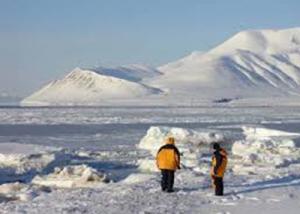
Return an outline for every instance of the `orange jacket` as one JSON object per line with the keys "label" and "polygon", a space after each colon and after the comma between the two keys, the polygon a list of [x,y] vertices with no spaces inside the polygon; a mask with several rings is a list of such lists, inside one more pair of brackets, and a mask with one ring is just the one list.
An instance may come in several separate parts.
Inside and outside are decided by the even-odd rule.
{"label": "orange jacket", "polygon": [[226,169],[228,160],[227,157],[227,151],[226,153],[225,149],[221,148],[219,151],[215,151],[212,157],[211,168],[210,173],[212,177],[223,177]]}
{"label": "orange jacket", "polygon": [[156,163],[158,168],[162,170],[171,170],[176,171],[176,169],[180,169],[180,156],[179,152],[177,148],[174,144],[168,143],[160,148],[157,154],[156,159]]}

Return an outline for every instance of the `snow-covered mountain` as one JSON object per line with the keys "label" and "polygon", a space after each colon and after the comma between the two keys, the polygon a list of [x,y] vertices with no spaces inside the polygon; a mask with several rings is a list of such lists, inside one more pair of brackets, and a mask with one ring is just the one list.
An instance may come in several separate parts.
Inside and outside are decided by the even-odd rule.
{"label": "snow-covered mountain", "polygon": [[217,47],[207,52],[195,52],[177,61],[166,64],[156,69],[140,65],[122,66],[115,68],[76,69],[64,78],[51,83],[32,95],[21,102],[28,105],[40,103],[55,104],[100,104],[108,100],[148,99],[160,99],[160,103],[188,100],[201,101],[199,100],[239,99],[273,97],[300,96],[300,27],[282,30],[251,30],[238,33]]}
{"label": "snow-covered mountain", "polygon": [[[160,90],[146,85],[141,82],[141,79],[152,75],[159,74],[159,72],[146,67],[139,67],[136,65],[131,67],[109,68],[84,69],[76,68],[63,78],[52,82],[23,100],[21,105],[98,105],[108,100],[113,100],[136,99],[138,98],[161,93]],[[144,71],[144,75],[142,71]]]}
{"label": "snow-covered mountain", "polygon": [[175,62],[170,63],[159,68],[163,75],[152,81],[151,84],[161,88],[169,89],[171,94],[185,94],[193,92],[194,96],[202,98],[214,98],[216,99],[224,97],[231,98],[264,97],[272,95],[281,96],[300,94],[300,28],[283,30],[258,30],[241,32],[237,34],[217,47],[205,53],[201,53],[195,52],[188,56]]}

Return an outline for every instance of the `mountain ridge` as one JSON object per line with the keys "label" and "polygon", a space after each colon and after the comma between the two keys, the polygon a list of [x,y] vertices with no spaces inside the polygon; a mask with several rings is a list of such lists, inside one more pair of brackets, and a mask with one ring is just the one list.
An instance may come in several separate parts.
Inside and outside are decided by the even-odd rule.
{"label": "mountain ridge", "polygon": [[[127,99],[150,99],[158,99],[162,104],[167,100],[216,100],[225,98],[232,99],[245,99],[249,98],[300,96],[300,28],[290,28],[292,29],[274,30],[252,30],[239,32],[221,44],[206,52],[202,52],[194,51],[189,55],[173,62],[168,63],[157,68],[141,65],[120,66],[113,68],[109,68],[101,67],[89,69],[76,69],[80,73],[84,70],[88,70],[93,73],[96,79],[102,78],[103,81],[98,81],[97,84],[102,85],[95,88],[101,88],[97,96],[90,96],[94,93],[88,86],[92,82],[88,82],[89,77],[83,76],[81,83],[74,90],[85,88],[86,92],[84,97],[89,97],[98,104],[110,100],[123,101]],[[79,104],[92,103],[85,99],[79,100],[81,98],[68,91],[69,95],[57,102],[47,99],[46,95],[38,91],[24,100],[23,103],[27,104],[31,102],[43,100],[49,104],[65,103],[67,97],[69,97],[66,103],[75,103]],[[40,91],[49,91],[53,90],[53,86],[45,87]],[[69,73],[65,78],[58,80],[70,79]],[[122,87],[115,83],[121,83]],[[59,95],[59,89],[55,92]]]}

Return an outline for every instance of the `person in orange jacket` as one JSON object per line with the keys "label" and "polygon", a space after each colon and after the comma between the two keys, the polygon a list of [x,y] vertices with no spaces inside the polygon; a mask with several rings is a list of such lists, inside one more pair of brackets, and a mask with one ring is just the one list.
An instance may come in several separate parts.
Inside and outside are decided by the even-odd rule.
{"label": "person in orange jacket", "polygon": [[161,171],[162,176],[161,185],[162,191],[173,192],[174,178],[175,171],[180,168],[180,154],[176,146],[175,145],[175,139],[172,137],[168,137],[166,141],[166,144],[160,148],[157,154],[156,158],[156,162],[157,166]]}
{"label": "person in orange jacket", "polygon": [[224,190],[223,179],[225,172],[227,164],[227,153],[223,147],[222,149],[218,143],[214,143],[213,145],[213,149],[215,150],[212,157],[211,168],[210,173],[212,180],[212,184],[215,190],[215,195],[220,196],[221,196],[224,194]]}

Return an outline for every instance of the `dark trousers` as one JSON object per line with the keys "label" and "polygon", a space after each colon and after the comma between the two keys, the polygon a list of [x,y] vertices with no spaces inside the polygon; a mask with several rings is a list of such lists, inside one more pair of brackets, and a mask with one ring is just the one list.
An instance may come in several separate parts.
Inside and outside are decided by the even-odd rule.
{"label": "dark trousers", "polygon": [[224,188],[223,185],[223,178],[221,177],[214,177],[215,193],[215,195],[220,196],[224,195],[223,194],[223,190]]}
{"label": "dark trousers", "polygon": [[163,191],[173,191],[174,179],[174,171],[172,170],[161,170],[162,175],[161,186],[161,187]]}

